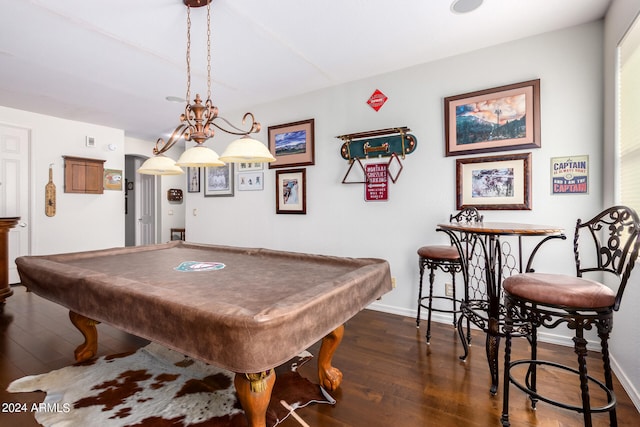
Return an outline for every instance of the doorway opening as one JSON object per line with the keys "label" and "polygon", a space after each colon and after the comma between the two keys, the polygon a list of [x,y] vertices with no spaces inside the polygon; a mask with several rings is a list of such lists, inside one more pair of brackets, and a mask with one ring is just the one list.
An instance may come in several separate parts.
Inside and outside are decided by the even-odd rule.
{"label": "doorway opening", "polygon": [[125,246],[134,246],[152,244],[156,243],[156,237],[155,232],[156,228],[155,189],[155,176],[138,174],[136,171],[146,159],[146,157],[131,155],[125,155],[125,190],[124,194],[125,212]]}

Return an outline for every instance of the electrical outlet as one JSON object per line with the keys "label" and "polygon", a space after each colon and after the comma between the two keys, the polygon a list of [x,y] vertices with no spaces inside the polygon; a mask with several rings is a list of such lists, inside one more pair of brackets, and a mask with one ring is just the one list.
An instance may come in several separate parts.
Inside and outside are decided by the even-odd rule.
{"label": "electrical outlet", "polygon": [[396,288],[396,278],[394,277],[391,278],[392,288]]}
{"label": "electrical outlet", "polygon": [[453,295],[453,287],[452,283],[445,283],[445,295],[449,297],[452,297]]}

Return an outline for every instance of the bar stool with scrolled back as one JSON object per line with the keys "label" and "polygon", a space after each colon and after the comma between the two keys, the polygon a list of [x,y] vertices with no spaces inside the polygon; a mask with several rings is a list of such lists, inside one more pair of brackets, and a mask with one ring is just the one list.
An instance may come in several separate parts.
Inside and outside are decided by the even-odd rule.
{"label": "bar stool with scrolled back", "polygon": [[[624,206],[615,206],[605,210],[587,222],[577,221],[574,240],[574,252],[577,276],[534,272],[515,275],[503,280],[506,313],[505,326],[505,364],[502,425],[509,426],[509,389],[511,383],[528,394],[534,409],[538,400],[583,414],[584,426],[592,426],[592,413],[609,412],[610,426],[616,426],[616,400],[613,387],[608,347],[608,339],[612,328],[613,312],[619,309],[622,296],[640,249],[640,222],[637,214],[634,210]],[[537,359],[537,331],[539,327],[554,328],[564,323],[574,332],[574,350],[578,357],[578,369],[549,361]],[[567,371],[579,375],[582,402],[580,406],[553,400],[538,393],[537,366]],[[601,344],[605,383],[588,375],[586,363],[587,341],[584,337],[584,330],[590,330],[595,325]],[[531,359],[511,361],[511,340],[520,321],[524,322],[518,332],[526,334],[531,345]],[[600,282],[583,278],[583,273],[612,273],[619,283],[616,292]],[[590,382],[601,388],[606,395],[607,403],[598,407],[591,407],[589,389]],[[511,371],[517,365],[528,366],[523,385],[522,379],[516,380]],[[586,253],[590,245],[595,252]]]}
{"label": "bar stool with scrolled back", "polygon": [[[419,283],[418,304],[416,322],[418,329],[420,325],[421,315],[421,308],[428,309],[426,340],[430,344],[431,332],[431,315],[433,311],[448,313],[453,313],[453,322],[454,328],[457,324],[457,314],[460,313],[459,304],[460,301],[456,298],[456,284],[455,280],[456,274],[462,270],[462,265],[458,249],[451,241],[451,245],[432,245],[420,247],[417,252],[419,256],[419,266],[420,276]],[[452,277],[452,296],[433,296],[433,290],[435,271],[438,268],[446,273],[450,273]],[[449,222],[482,222],[483,218],[475,207],[470,207],[462,210],[455,214],[450,215]],[[433,299],[451,300],[452,304],[452,310],[433,308]],[[422,292],[425,267],[429,269],[429,292],[428,296],[423,296]],[[428,305],[425,305],[424,300],[428,300]],[[469,325],[467,325],[467,331],[469,331]]]}

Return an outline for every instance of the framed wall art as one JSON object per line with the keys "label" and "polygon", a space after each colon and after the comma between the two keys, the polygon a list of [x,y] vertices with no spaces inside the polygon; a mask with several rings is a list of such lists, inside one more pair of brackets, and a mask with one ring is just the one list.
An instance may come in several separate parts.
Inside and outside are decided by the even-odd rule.
{"label": "framed wall art", "polygon": [[103,188],[106,190],[114,190],[121,191],[123,183],[123,177],[122,170],[112,169],[104,169],[103,174]]}
{"label": "framed wall art", "polygon": [[187,187],[189,193],[196,193],[200,192],[200,167],[187,167]]}
{"label": "framed wall art", "polygon": [[445,156],[512,150],[527,148],[540,148],[540,80],[539,79],[444,98]]}
{"label": "framed wall art", "polygon": [[292,169],[288,170],[276,171],[276,214],[306,214],[306,169]]}
{"label": "framed wall art", "polygon": [[521,153],[508,155],[458,159],[456,161],[456,175],[457,209],[459,210],[469,207],[486,210],[532,210],[531,195],[531,153]]}
{"label": "framed wall art", "polygon": [[303,121],[268,127],[269,150],[277,161],[269,163],[269,169],[296,166],[314,165],[314,119],[310,119]]}
{"label": "framed wall art", "polygon": [[256,171],[259,170],[263,170],[264,166],[264,163],[242,162],[238,163],[237,162],[238,172]]}
{"label": "framed wall art", "polygon": [[551,194],[588,194],[589,158],[587,154],[567,157],[555,157],[551,158]]}
{"label": "framed wall art", "polygon": [[215,167],[205,167],[204,186],[204,197],[219,196],[234,196],[234,184],[233,163],[228,163],[223,166]]}
{"label": "framed wall art", "polygon": [[264,186],[264,173],[260,171],[261,172],[238,172],[238,191],[250,191],[263,190]]}

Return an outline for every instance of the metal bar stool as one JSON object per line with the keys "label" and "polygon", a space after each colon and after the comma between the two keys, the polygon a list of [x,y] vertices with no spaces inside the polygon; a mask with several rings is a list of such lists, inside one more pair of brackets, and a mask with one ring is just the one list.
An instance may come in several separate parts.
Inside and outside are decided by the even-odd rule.
{"label": "metal bar stool", "polygon": [[[613,312],[619,309],[621,299],[640,248],[640,221],[636,212],[626,206],[615,206],[605,210],[587,222],[577,221],[574,240],[574,252],[577,276],[533,272],[514,275],[504,280],[506,314],[505,325],[505,375],[503,401],[502,426],[509,426],[509,391],[511,383],[528,395],[534,410],[538,400],[583,414],[585,426],[592,427],[592,413],[609,412],[610,426],[617,426],[616,411],[616,399],[614,394],[608,347],[608,339],[612,328]],[[578,357],[578,369],[537,358],[537,331],[539,327],[554,328],[564,323],[574,332],[574,350]],[[581,406],[557,401],[538,393],[538,365],[578,374],[580,380]],[[600,339],[604,369],[604,383],[588,374],[586,365],[587,343],[583,333],[595,326]],[[511,361],[511,339],[517,333],[527,335],[531,348],[531,359]],[[612,273],[620,282],[617,292],[599,282],[583,278],[583,274],[592,272]],[[590,402],[589,383],[596,385],[604,390],[608,403],[598,407],[592,407]],[[527,366],[526,378],[514,378],[511,369],[519,365]]]}
{"label": "metal bar stool", "polygon": [[[431,334],[431,319],[433,311],[448,313],[453,313],[453,322],[454,328],[457,324],[457,315],[460,311],[459,304],[460,300],[456,296],[456,274],[462,271],[462,264],[457,246],[452,242],[448,245],[432,245],[420,247],[417,252],[419,256],[419,269],[420,275],[419,281],[418,304],[416,322],[417,328],[420,328],[421,314],[421,308],[428,309],[426,340],[429,345]],[[450,273],[452,278],[452,296],[433,296],[433,289],[436,269],[439,269],[446,273]],[[475,207],[470,208],[466,208],[455,214],[450,215],[449,222],[481,222],[483,218]],[[448,300],[452,302],[452,310],[445,309],[433,308],[433,299]],[[429,268],[429,291],[428,296],[423,296],[423,280],[425,268]],[[422,301],[428,300],[427,305]]]}

